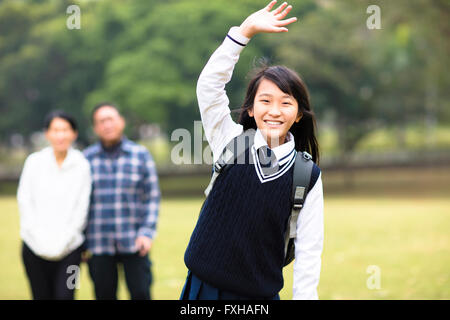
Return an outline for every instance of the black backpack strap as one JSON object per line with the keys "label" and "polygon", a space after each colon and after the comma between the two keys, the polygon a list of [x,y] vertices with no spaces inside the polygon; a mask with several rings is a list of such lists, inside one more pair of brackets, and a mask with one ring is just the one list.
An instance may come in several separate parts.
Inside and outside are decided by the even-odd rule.
{"label": "black backpack strap", "polygon": [[291,198],[293,205],[286,229],[285,238],[285,265],[289,264],[294,258],[293,241],[296,237],[297,231],[297,224],[298,218],[306,197],[309,191],[312,170],[314,165],[314,163],[310,154],[306,152],[298,152],[295,160],[293,176],[292,193]]}
{"label": "black backpack strap", "polygon": [[302,152],[301,155],[297,154],[296,160],[294,165],[293,182],[292,194],[291,198],[293,201],[293,210],[299,212],[303,206],[304,201],[309,190],[311,175],[314,163],[313,163],[311,155],[306,152]]}
{"label": "black backpack strap", "polygon": [[213,168],[213,174],[210,182],[208,186],[204,192],[207,197],[212,188],[216,179],[220,173],[224,171],[225,168],[231,164],[238,163],[245,163],[245,158],[243,161],[242,157],[244,157],[247,150],[253,145],[255,132],[257,132],[253,129],[248,129],[241,134],[232,139],[226,146],[223,151],[218,160],[214,163]]}

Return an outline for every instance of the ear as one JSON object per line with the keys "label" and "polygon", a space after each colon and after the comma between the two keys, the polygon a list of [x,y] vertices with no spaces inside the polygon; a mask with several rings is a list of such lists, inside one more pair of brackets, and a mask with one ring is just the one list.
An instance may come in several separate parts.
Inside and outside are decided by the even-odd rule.
{"label": "ear", "polygon": [[303,116],[303,114],[304,113],[300,112],[295,121],[297,123],[300,121]]}
{"label": "ear", "polygon": [[121,130],[124,130],[126,125],[126,121],[124,117],[120,115],[120,122]]}
{"label": "ear", "polygon": [[93,130],[96,135],[99,136],[100,134],[100,130],[99,132],[98,126],[95,122],[94,125],[92,127]]}
{"label": "ear", "polygon": [[254,117],[253,108],[251,108],[247,110],[248,114],[250,117]]}

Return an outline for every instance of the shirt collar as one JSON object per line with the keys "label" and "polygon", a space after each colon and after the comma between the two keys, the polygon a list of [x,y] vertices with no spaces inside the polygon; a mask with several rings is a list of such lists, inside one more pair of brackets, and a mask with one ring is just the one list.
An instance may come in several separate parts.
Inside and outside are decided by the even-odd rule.
{"label": "shirt collar", "polygon": [[62,169],[65,169],[71,167],[74,163],[75,165],[76,161],[74,158],[74,151],[73,147],[69,147],[66,157],[60,166],[57,164],[53,149],[51,146],[47,146],[49,147],[44,148],[44,151],[51,160],[55,167]]}
{"label": "shirt collar", "polygon": [[[290,160],[292,158],[288,155],[294,155],[295,143],[294,137],[289,130],[286,137],[286,142],[270,150],[274,152],[274,153],[279,165],[282,165]],[[258,128],[255,133],[254,142],[254,146],[256,150],[263,146],[268,146],[267,142],[262,133]]]}
{"label": "shirt collar", "polygon": [[[132,151],[132,145],[130,144],[130,140],[125,136],[124,135],[121,139],[120,145],[119,149],[124,152],[127,153],[131,153]],[[101,143],[99,140],[96,145],[96,153],[106,152],[103,148]]]}
{"label": "shirt collar", "polygon": [[122,137],[121,150],[127,153],[132,153],[132,145],[130,140],[128,140],[124,135],[123,139]]}

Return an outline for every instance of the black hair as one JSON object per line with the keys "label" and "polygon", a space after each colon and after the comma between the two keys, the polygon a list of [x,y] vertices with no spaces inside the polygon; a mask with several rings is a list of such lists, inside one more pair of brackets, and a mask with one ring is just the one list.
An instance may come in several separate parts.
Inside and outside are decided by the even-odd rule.
{"label": "black hair", "polygon": [[116,104],[109,102],[104,101],[106,102],[101,102],[95,105],[91,112],[91,119],[93,124],[94,122],[94,116],[97,111],[101,108],[106,106],[110,107],[114,109],[120,114],[120,113],[119,109]]}
{"label": "black hair", "polygon": [[294,97],[298,104],[298,114],[304,114],[298,123],[294,122],[289,131],[293,134],[295,142],[295,149],[298,151],[305,151],[311,154],[314,162],[319,164],[319,148],[315,133],[316,129],[316,125],[315,116],[310,103],[310,97],[306,85],[296,72],[284,66],[264,66],[256,71],[256,75],[250,80],[243,105],[240,110],[239,123],[244,126],[244,130],[251,128],[257,129],[256,120],[247,113],[252,109],[256,93],[260,83],[264,79],[270,80],[279,87],[280,90]]}
{"label": "black hair", "polygon": [[49,113],[46,116],[44,120],[44,126],[45,130],[48,130],[50,126],[52,121],[56,118],[60,118],[68,122],[70,125],[73,131],[77,132],[78,131],[78,127],[75,118],[71,115],[64,111],[60,110],[54,110]]}

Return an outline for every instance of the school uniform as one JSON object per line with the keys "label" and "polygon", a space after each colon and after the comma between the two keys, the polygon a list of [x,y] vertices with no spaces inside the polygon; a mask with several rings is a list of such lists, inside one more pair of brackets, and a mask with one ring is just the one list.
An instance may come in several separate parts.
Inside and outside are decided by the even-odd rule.
{"label": "school uniform", "polygon": [[[185,263],[189,271],[181,299],[279,299],[278,293],[283,286],[284,234],[286,223],[292,209],[291,196],[293,172],[296,154],[294,137],[289,131],[285,143],[272,149],[268,148],[267,143],[261,132],[257,128],[252,146],[246,150],[245,159],[250,159],[243,164],[232,165],[229,169],[219,175],[203,206],[197,223],[185,253]],[[211,57],[200,75],[197,86],[197,94],[204,131],[213,153],[213,158],[216,162],[225,147],[233,138],[243,133],[243,127],[233,121],[230,115],[229,103],[224,86],[229,82],[240,53],[249,40],[240,34],[237,27],[232,27],[221,45]],[[306,199],[297,223],[297,236],[295,240],[295,251],[293,299],[318,299],[317,288],[320,274],[321,258],[323,243],[323,195],[320,169],[314,164],[309,194]],[[265,155],[271,157],[270,167],[277,170],[267,170],[267,161],[262,161]]]}

